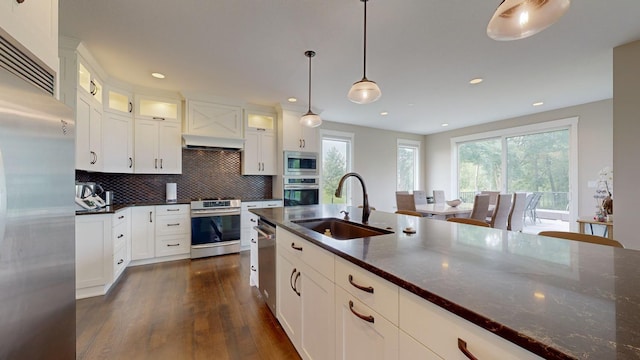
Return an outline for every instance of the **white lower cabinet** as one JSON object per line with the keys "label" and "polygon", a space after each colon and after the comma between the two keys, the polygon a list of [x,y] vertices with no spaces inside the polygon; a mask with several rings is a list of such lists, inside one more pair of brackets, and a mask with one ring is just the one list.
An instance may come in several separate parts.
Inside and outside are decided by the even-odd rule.
{"label": "white lower cabinet", "polygon": [[105,214],[103,215],[84,215],[76,216],[75,232],[76,254],[76,298],[84,298],[93,296],[102,295],[106,292],[113,276],[112,257],[112,214]]}
{"label": "white lower cabinet", "polygon": [[259,274],[258,243],[257,245],[258,234],[254,227],[258,225],[259,217],[248,210],[255,209],[277,207],[283,207],[283,200],[261,200],[259,201],[254,201],[242,202],[241,207],[241,251],[249,249],[251,253],[250,256],[250,276],[249,280],[250,286],[259,286]]}
{"label": "white lower cabinet", "polygon": [[336,285],[336,305],[335,309],[336,317],[336,359],[352,360],[397,359],[398,355],[398,328],[393,324],[341,288]]}
{"label": "white lower cabinet", "polygon": [[492,333],[405,290],[400,290],[399,305],[400,328],[413,338],[444,359],[467,359],[460,348],[460,339],[466,344],[466,349],[478,359],[509,359],[530,360],[542,358]]}
{"label": "white lower cabinet", "polygon": [[132,230],[131,235],[132,239],[131,243],[131,260],[141,260],[155,258],[155,206],[131,207],[131,216]]}
{"label": "white lower cabinet", "polygon": [[[277,308],[278,318],[290,339],[303,359],[332,359],[335,355],[335,322],[334,309],[335,299],[333,279],[333,255],[290,233],[281,229],[277,229],[278,254],[277,271],[277,285],[278,299]],[[318,268],[313,266],[316,260],[324,264]],[[306,262],[307,259],[315,261]]]}
{"label": "white lower cabinet", "polygon": [[177,204],[173,205],[167,205],[132,207],[132,244],[131,265],[140,265],[171,260],[185,259],[189,257],[191,245],[190,206],[186,204]]}
{"label": "white lower cabinet", "polygon": [[399,330],[399,359],[410,359],[433,360],[440,360],[442,359],[429,349],[425,346],[414,339],[402,330]]}
{"label": "white lower cabinet", "polygon": [[113,216],[113,229],[112,233],[113,243],[113,256],[112,260],[113,264],[113,282],[117,281],[128,265],[131,259],[131,218],[130,220],[131,212],[130,208],[126,208],[116,212]]}

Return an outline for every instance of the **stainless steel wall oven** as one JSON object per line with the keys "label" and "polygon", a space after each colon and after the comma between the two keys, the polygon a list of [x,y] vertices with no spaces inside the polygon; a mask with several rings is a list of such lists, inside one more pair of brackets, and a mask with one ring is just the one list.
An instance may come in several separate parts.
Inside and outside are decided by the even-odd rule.
{"label": "stainless steel wall oven", "polygon": [[319,204],[320,193],[319,186],[319,177],[284,177],[284,206],[313,205]]}
{"label": "stainless steel wall oven", "polygon": [[239,252],[240,248],[240,236],[241,200],[200,200],[191,202],[191,226],[192,230],[191,243],[191,258],[197,258],[220,255]]}

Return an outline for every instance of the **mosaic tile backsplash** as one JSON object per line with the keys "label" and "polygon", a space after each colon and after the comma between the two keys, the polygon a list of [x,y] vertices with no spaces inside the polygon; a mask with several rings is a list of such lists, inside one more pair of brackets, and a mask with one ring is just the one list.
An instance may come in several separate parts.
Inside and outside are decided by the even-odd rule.
{"label": "mosaic tile backsplash", "polygon": [[113,204],[138,203],[151,203],[164,202],[166,198],[166,183],[177,183],[177,192],[178,202],[184,203],[199,198],[237,198],[243,200],[268,199],[272,198],[272,176],[241,175],[241,152],[218,150],[194,150],[182,149],[182,175],[130,174],[113,174],[76,171],[76,181],[86,182],[91,181],[100,184],[106,191],[110,190],[114,192]]}

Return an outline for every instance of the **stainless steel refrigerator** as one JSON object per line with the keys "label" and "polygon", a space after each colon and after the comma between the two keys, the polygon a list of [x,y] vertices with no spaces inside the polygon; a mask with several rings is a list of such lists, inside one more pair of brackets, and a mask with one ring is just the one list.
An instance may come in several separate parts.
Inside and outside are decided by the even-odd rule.
{"label": "stainless steel refrigerator", "polygon": [[40,89],[0,67],[0,359],[75,359],[75,217],[74,123],[72,110]]}

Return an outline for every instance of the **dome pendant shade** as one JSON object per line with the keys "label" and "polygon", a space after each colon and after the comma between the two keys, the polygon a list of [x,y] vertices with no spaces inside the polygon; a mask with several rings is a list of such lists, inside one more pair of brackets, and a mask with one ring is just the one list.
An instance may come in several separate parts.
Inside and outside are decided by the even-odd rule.
{"label": "dome pendant shade", "polygon": [[495,40],[504,41],[523,39],[538,33],[550,26],[560,19],[568,9],[570,5],[570,0],[504,0],[499,6],[490,21],[487,27],[487,35]]}
{"label": "dome pendant shade", "polygon": [[322,124],[322,120],[320,116],[310,111],[307,112],[307,113],[303,115],[300,119],[300,123],[305,126],[310,127],[317,127],[321,125]]}
{"label": "dome pendant shade", "polygon": [[348,99],[353,102],[359,104],[366,104],[374,102],[381,97],[381,90],[375,82],[369,80],[365,78],[353,84],[351,88],[348,93]]}
{"label": "dome pendant shade", "polygon": [[308,104],[308,112],[301,117],[299,121],[301,125],[309,127],[317,127],[322,124],[322,120],[319,115],[316,114],[311,111],[311,58],[316,55],[315,51],[308,50],[304,53],[309,59],[309,73]]}

